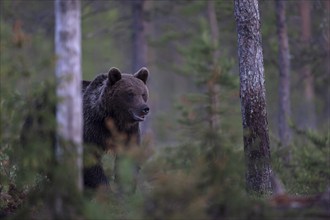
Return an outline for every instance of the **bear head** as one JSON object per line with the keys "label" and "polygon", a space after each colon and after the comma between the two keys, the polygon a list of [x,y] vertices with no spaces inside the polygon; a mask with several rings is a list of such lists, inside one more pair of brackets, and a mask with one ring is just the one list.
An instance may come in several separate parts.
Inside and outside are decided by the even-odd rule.
{"label": "bear head", "polygon": [[115,68],[111,68],[107,75],[107,79],[103,82],[106,84],[102,93],[103,106],[108,110],[110,110],[109,114],[121,125],[123,125],[134,124],[145,120],[145,116],[149,113],[149,108],[147,104],[149,94],[146,84],[149,74],[148,68],[142,68],[134,74],[129,74],[121,73],[119,69]]}

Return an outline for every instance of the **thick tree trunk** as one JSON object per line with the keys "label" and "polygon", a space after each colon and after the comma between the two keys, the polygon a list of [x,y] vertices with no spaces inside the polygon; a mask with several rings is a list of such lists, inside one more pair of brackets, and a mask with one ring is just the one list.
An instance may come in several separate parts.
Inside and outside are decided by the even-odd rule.
{"label": "thick tree trunk", "polygon": [[287,151],[284,157],[284,161],[288,164],[291,159],[291,153],[289,147],[291,140],[291,132],[289,126],[289,121],[291,116],[290,101],[290,56],[288,38],[287,28],[286,23],[285,4],[285,0],[276,0],[276,11],[277,27],[277,31],[279,47],[279,83],[279,116],[278,127],[281,144]]}
{"label": "thick tree trunk", "polygon": [[244,148],[246,164],[246,182],[248,192],[262,194],[271,194],[271,185],[270,176],[272,171],[270,161],[270,151],[266,105],[264,78],[263,56],[260,29],[260,18],[257,0],[235,0],[235,15],[237,24],[238,42],[239,71],[240,73],[240,90],[243,130]]}
{"label": "thick tree trunk", "polygon": [[58,163],[58,168],[63,170],[60,174],[55,176],[55,183],[58,188],[54,206],[55,216],[61,218],[68,217],[65,213],[67,206],[65,197],[67,192],[63,192],[64,188],[82,191],[82,156],[83,152],[82,143],[82,106],[81,83],[81,40],[80,17],[80,0],[55,0],[55,16],[56,20],[55,29],[56,75],[57,85],[56,91],[58,100],[56,112],[57,130],[56,159]]}
{"label": "thick tree trunk", "polygon": [[[315,95],[314,88],[314,77],[311,71],[310,65],[308,63],[302,66],[301,73],[303,79],[304,93],[304,99],[302,100],[303,106],[302,105],[303,114],[301,118],[300,117],[301,122],[300,123],[303,128],[307,128],[316,129],[316,123],[315,106],[314,99]],[[309,51],[309,49],[311,38],[311,12],[310,14],[311,6],[311,0],[301,0],[300,3],[301,28],[301,38],[302,46],[306,48],[306,51]]]}
{"label": "thick tree trunk", "polygon": [[208,0],[208,13],[207,11],[209,23],[210,24],[211,36],[212,45],[214,50],[212,56],[212,73],[211,77],[208,82],[208,90],[210,98],[210,116],[209,120],[210,128],[213,130],[217,130],[220,128],[220,124],[219,109],[220,105],[219,102],[219,95],[220,89],[218,83],[217,83],[220,73],[219,63],[220,51],[218,47],[219,35],[218,24],[216,16],[215,4],[214,0]]}

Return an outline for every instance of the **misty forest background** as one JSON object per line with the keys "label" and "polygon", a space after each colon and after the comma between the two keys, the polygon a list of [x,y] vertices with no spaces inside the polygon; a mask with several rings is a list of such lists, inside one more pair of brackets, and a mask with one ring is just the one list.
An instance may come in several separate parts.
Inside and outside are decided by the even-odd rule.
{"label": "misty forest background", "polygon": [[[84,80],[91,80],[99,73],[106,73],[110,67],[118,67],[122,72],[133,73],[145,65],[150,71],[149,87],[151,112],[146,122],[142,125],[143,143],[137,156],[142,166],[136,193],[119,198],[110,192],[71,194],[70,188],[55,186],[50,183],[47,174],[52,173],[67,175],[61,170],[55,169],[51,162],[55,122],[54,111],[56,100],[55,94],[54,15],[54,1],[30,0],[1,0],[0,10],[1,135],[0,144],[0,216],[29,217],[37,219],[52,219],[53,196],[61,189],[71,207],[67,208],[65,216],[69,218],[106,219],[208,219],[244,218],[275,219],[280,217],[297,218],[327,218],[330,214],[317,209],[274,209],[268,197],[249,195],[245,189],[245,171],[242,120],[239,92],[240,84],[237,50],[237,35],[233,1],[227,0],[211,1],[173,1],[169,0],[147,1],[101,1],[81,0],[82,51],[82,74]],[[279,56],[279,45],[275,1],[269,0],[260,0],[261,29],[264,58],[265,80],[272,169],[282,182],[288,195],[301,196],[317,195],[326,191],[330,184],[329,157],[330,153],[329,140],[330,99],[329,95],[330,73],[329,22],[330,0],[285,1],[290,60],[289,76],[286,80],[289,84],[289,107],[290,115],[285,122],[289,128],[284,139],[278,134],[284,122],[280,120],[281,110],[279,102],[281,92]],[[109,154],[103,158],[105,168],[110,177],[113,170],[113,156]],[[27,118],[34,118],[39,122],[32,128],[24,129],[24,123]],[[219,74],[214,78],[214,65]],[[214,62],[214,51],[218,56]],[[212,22],[212,12],[216,22]]]}

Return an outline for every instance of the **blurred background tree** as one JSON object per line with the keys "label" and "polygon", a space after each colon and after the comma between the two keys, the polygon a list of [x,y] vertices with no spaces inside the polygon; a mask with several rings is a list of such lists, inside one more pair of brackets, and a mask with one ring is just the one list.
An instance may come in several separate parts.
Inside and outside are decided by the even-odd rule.
{"label": "blurred background tree", "polygon": [[279,83],[278,86],[279,106],[278,121],[278,129],[279,137],[282,147],[286,149],[287,153],[283,159],[285,163],[289,164],[291,159],[291,152],[290,148],[291,136],[290,124],[291,113],[290,78],[290,55],[288,35],[286,16],[286,5],[285,1],[280,0],[276,0],[276,15],[278,42]]}
{"label": "blurred background tree", "polygon": [[[142,57],[140,53],[143,49],[134,48],[134,36],[141,34],[146,48],[144,61],[152,74],[149,83],[151,110],[150,118],[146,127],[152,132],[144,142],[148,157],[143,160],[140,183],[136,194],[118,200],[112,194],[87,197],[84,201],[84,213],[87,218],[177,218],[187,216],[204,218],[235,217],[264,218],[274,214],[260,200],[246,196],[244,187],[243,138],[240,109],[236,27],[234,16],[234,6],[232,1],[150,1],[100,1],[82,0],[82,70],[84,79],[91,80],[99,73],[107,71],[110,67],[115,66],[128,73],[134,72],[133,60]],[[54,1],[2,0],[0,10],[0,85],[1,95],[0,202],[1,215],[15,213],[19,210],[33,210],[34,217],[44,218],[48,211],[40,208],[47,195],[48,174],[53,170],[52,153],[53,141],[50,134],[55,130],[55,119],[52,112],[56,103],[54,81]],[[291,67],[290,87],[291,111],[290,125],[292,130],[291,161],[289,168],[284,166],[281,159],[288,152],[282,148],[277,134],[279,107],[279,80],[278,41],[276,30],[275,1],[260,1],[262,43],[264,55],[266,96],[273,170],[278,173],[289,193],[303,195],[322,192],[329,183],[329,100],[329,2],[320,0],[307,1],[310,18],[310,30],[307,43],[303,42],[302,25],[305,19],[300,12],[300,2],[286,1],[288,39]],[[303,105],[305,87],[302,78],[301,67],[309,66],[314,97],[309,107],[314,108],[315,121],[302,126],[307,117]],[[26,132],[28,144],[23,148],[20,139],[25,119],[30,117],[39,122]],[[215,113],[219,119],[219,129],[210,129],[210,117]],[[212,10],[214,10],[219,36],[212,31],[210,22],[214,17]],[[216,88],[216,96],[210,94],[210,80]],[[111,156],[103,159],[107,162],[108,170],[112,169]],[[220,74],[213,78],[216,65]],[[215,65],[213,55],[220,54]],[[138,29],[138,22],[142,22],[144,29]],[[211,104],[216,103],[216,110]]]}

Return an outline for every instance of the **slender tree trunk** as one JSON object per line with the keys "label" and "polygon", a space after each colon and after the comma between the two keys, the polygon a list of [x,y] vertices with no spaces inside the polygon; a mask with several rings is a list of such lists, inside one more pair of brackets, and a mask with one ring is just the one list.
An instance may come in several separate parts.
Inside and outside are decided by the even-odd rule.
{"label": "slender tree trunk", "polygon": [[279,134],[281,145],[287,149],[287,151],[284,157],[284,161],[288,164],[291,159],[291,153],[289,147],[291,140],[291,132],[289,126],[289,121],[291,116],[290,101],[290,56],[288,38],[287,28],[286,23],[285,4],[285,0],[276,0],[276,11],[277,27],[277,31],[279,46],[279,66],[279,119],[278,124]]}
{"label": "slender tree trunk", "polygon": [[[133,47],[132,54],[132,71],[133,73],[143,67],[147,66],[148,62],[148,50],[147,37],[150,27],[149,23],[146,19],[146,8],[150,6],[151,2],[143,0],[133,0],[132,3],[132,49]],[[141,132],[144,134],[149,133],[147,134],[152,136],[150,126],[151,120],[150,122],[150,117],[147,117],[145,121],[141,125]]]}
{"label": "slender tree trunk", "polygon": [[57,87],[56,91],[58,99],[56,114],[57,126],[57,141],[55,154],[58,165],[58,169],[62,170],[61,172],[57,171],[55,177],[55,182],[57,190],[54,207],[55,218],[69,218],[67,211],[69,206],[67,196],[76,191],[78,192],[82,190],[82,155],[83,151],[82,144],[82,106],[81,83],[81,44],[80,9],[80,0],[55,0],[55,16],[56,20],[55,27],[56,78],[57,82]]}
{"label": "slender tree trunk", "polygon": [[[301,118],[301,123],[302,127],[307,128],[316,129],[316,123],[315,106],[314,99],[315,95],[314,90],[314,78],[309,64],[308,63],[303,66],[301,70],[301,74],[303,78],[304,94],[304,98],[302,101],[303,104],[302,109],[304,113]],[[309,51],[310,44],[311,38],[311,19],[310,15],[311,5],[311,0],[301,0],[300,3],[301,28],[301,38],[302,46],[306,48],[306,51]]]}
{"label": "slender tree trunk", "polygon": [[260,18],[257,0],[235,0],[235,15],[237,24],[238,44],[239,69],[240,75],[240,90],[243,130],[244,147],[246,166],[246,182],[248,192],[260,194],[271,194],[271,185],[270,176],[272,171],[270,161],[270,146],[269,141],[265,91],[264,80],[263,54],[262,49],[260,29]]}
{"label": "slender tree trunk", "polygon": [[219,59],[220,55],[220,51],[218,46],[219,36],[218,24],[216,16],[215,4],[214,0],[208,0],[208,18],[210,26],[211,32],[211,37],[212,45],[214,50],[212,56],[212,73],[211,77],[208,82],[208,90],[210,97],[210,120],[209,118],[210,128],[213,130],[217,130],[220,128],[220,124],[219,109],[220,106],[219,101],[219,94],[220,90],[219,86],[217,82],[220,74]]}
{"label": "slender tree trunk", "polygon": [[141,68],[147,65],[147,50],[146,29],[147,22],[145,19],[144,10],[145,4],[145,0],[134,0],[136,1],[132,1],[132,42],[133,46],[132,55],[132,71],[133,73],[140,69]]}
{"label": "slender tree trunk", "polygon": [[[324,25],[325,26],[323,30],[324,41],[324,45],[326,52],[326,60],[329,61],[330,59],[330,1],[324,1],[325,6]],[[326,103],[325,104],[323,117],[321,118],[327,118],[328,120],[328,126],[329,124],[329,120],[330,114],[329,116],[330,110],[330,88],[329,85],[326,91],[326,94],[324,94],[324,99]],[[330,62],[327,62],[326,65],[326,74],[329,78],[330,74]]]}

